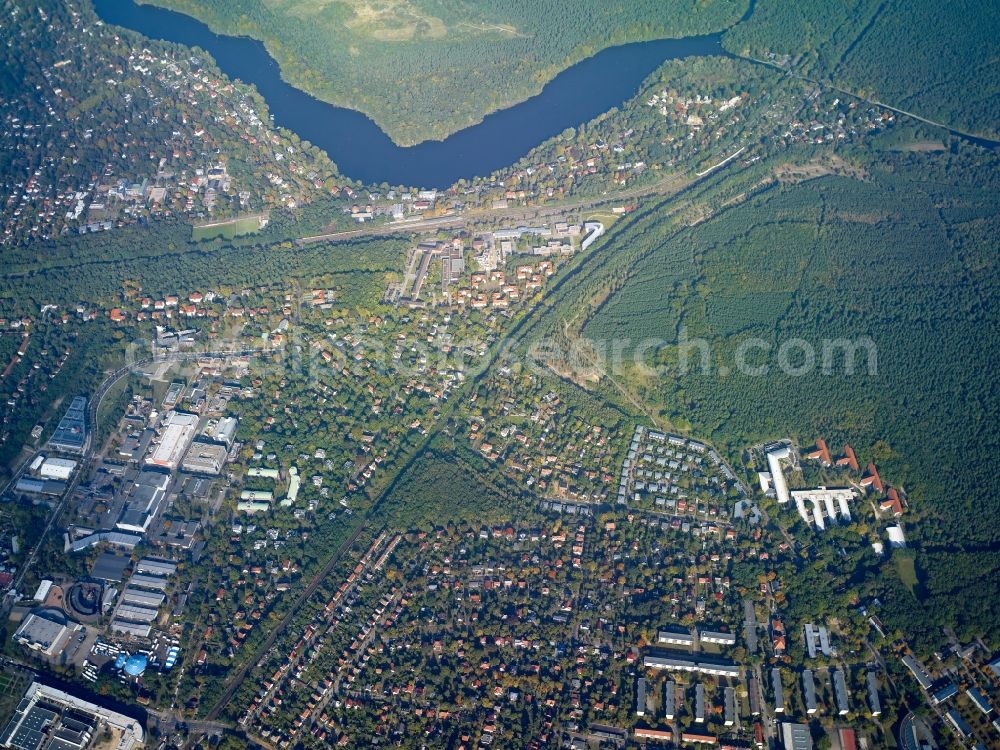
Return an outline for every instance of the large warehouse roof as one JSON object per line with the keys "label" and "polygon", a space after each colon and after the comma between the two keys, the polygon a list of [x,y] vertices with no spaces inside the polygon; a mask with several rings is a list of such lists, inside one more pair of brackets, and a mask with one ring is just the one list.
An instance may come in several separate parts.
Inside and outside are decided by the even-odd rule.
{"label": "large warehouse roof", "polygon": [[173,470],[177,468],[195,433],[199,417],[195,415],[176,412],[172,412],[164,423],[159,442],[146,460],[147,464]]}

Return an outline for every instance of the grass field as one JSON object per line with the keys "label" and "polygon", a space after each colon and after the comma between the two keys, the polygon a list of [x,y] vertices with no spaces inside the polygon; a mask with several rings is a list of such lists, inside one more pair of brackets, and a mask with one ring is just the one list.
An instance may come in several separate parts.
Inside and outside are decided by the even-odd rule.
{"label": "grass field", "polygon": [[912,555],[896,554],[893,557],[900,580],[914,595],[919,582],[915,564],[915,559]]}
{"label": "grass field", "polygon": [[236,237],[251,234],[260,230],[260,224],[257,216],[237,219],[228,222],[192,227],[192,241],[198,241],[212,239],[220,237],[226,239],[232,239]]}

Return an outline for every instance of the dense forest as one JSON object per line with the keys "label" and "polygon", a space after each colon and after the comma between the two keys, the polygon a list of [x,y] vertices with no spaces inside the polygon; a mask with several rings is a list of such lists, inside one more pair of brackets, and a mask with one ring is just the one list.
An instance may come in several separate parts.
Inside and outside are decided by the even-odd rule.
{"label": "dense forest", "polygon": [[[332,244],[319,243],[299,248],[288,242],[275,242],[270,233],[229,241],[190,242],[191,226],[180,222],[162,222],[144,227],[126,227],[105,235],[72,236],[56,242],[36,244],[22,251],[11,250],[10,272],[0,273],[0,314],[29,314],[46,304],[72,308],[79,303],[108,308],[121,302],[128,289],[141,288],[146,294],[175,294],[204,289],[230,291],[250,286],[269,285],[277,280],[300,279],[310,283],[351,274],[355,279],[342,285],[359,293],[362,285],[371,292],[356,300],[362,306],[380,296],[386,273],[397,271],[407,244],[402,238]],[[31,253],[43,254],[38,263],[30,263]]]}
{"label": "dense forest", "polygon": [[284,79],[319,98],[368,113],[397,143],[408,145],[431,138],[439,138],[480,121],[484,115],[532,96],[560,70],[609,46],[646,39],[687,36],[721,30],[738,20],[747,7],[743,0],[609,2],[584,0],[569,4],[553,0],[531,3],[478,0],[451,5],[427,0],[398,0],[383,4],[358,0],[349,3],[243,0],[217,4],[200,0],[152,0],[156,3],[204,20],[213,30],[261,39],[280,64]]}
{"label": "dense forest", "polygon": [[436,438],[429,447],[418,455],[390,489],[376,514],[378,520],[399,528],[426,528],[442,523],[505,523],[535,505],[533,500],[499,474],[477,454],[447,438]]}
{"label": "dense forest", "polygon": [[[950,152],[923,153],[887,148],[873,154],[855,152],[854,177],[830,175],[809,180],[773,181],[754,169],[690,194],[688,199],[640,213],[609,238],[597,262],[558,289],[551,312],[525,334],[530,338],[548,336],[576,346],[569,320],[599,352],[622,346],[621,365],[606,370],[595,391],[620,403],[663,424],[709,438],[736,458],[754,442],[789,435],[808,445],[820,435],[835,445],[849,439],[865,460],[877,460],[884,476],[909,492],[914,513],[907,528],[922,581],[915,594],[937,614],[931,624],[954,623],[962,635],[983,631],[1000,640],[990,608],[963,608],[958,602],[1000,598],[996,529],[974,521],[996,513],[997,480],[988,457],[1000,447],[990,417],[1000,410],[994,374],[999,364],[996,255],[990,240],[998,231],[996,156],[958,143]],[[910,630],[912,613],[925,610],[890,596],[888,621]],[[845,340],[858,344],[853,373],[844,349],[833,347],[828,370],[823,369],[823,343]],[[555,362],[567,377],[580,376],[563,362]],[[963,550],[960,570],[947,552]],[[740,368],[741,344],[754,343]],[[637,343],[653,338],[652,346],[636,355]],[[811,367],[805,350],[816,352]]]}
{"label": "dense forest", "polygon": [[1000,23],[1000,5],[982,0],[962,0],[958,2],[857,0],[831,3],[820,0],[758,0],[751,17],[725,34],[724,45],[732,52],[787,65],[797,72],[830,82],[962,130],[994,138],[1000,135],[1000,79],[998,75],[995,31]]}

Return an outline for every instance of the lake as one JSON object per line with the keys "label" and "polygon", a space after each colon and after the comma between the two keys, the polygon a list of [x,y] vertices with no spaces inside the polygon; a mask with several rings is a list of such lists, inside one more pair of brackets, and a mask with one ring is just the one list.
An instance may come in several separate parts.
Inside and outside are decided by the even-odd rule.
{"label": "lake", "polygon": [[261,43],[253,39],[215,34],[203,23],[183,14],[128,0],[93,0],[98,14],[104,22],[139,32],[146,37],[196,47],[210,52],[225,75],[254,85],[266,101],[276,125],[287,129],[324,150],[344,175],[365,183],[446,188],[460,179],[486,175],[512,164],[538,145],[569,127],[575,127],[633,97],[643,80],[666,60],[695,56],[724,55],[720,34],[635,43],[609,48],[563,71],[548,83],[539,94],[523,102],[487,116],[481,123],[457,132],[442,141],[426,141],[411,147],[399,147],[369,118],[361,112],[325,103],[282,81],[278,66]]}

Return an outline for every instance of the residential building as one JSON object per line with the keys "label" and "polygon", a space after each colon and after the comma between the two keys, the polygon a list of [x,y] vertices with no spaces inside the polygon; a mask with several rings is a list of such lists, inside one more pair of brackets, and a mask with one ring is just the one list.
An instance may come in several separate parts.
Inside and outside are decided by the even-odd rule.
{"label": "residential building", "polygon": [[840,669],[836,669],[833,673],[832,677],[836,704],[838,709],[838,713],[843,716],[849,713],[849,697],[844,672]]}
{"label": "residential building", "polygon": [[774,694],[774,710],[776,714],[784,713],[785,709],[784,691],[780,672],[779,668],[775,667],[771,670],[772,689]]}
{"label": "residential building", "polygon": [[689,632],[663,631],[659,631],[657,638],[658,643],[668,645],[673,645],[691,648],[694,646],[694,636]]}
{"label": "residential building", "polygon": [[958,688],[956,684],[952,682],[941,687],[931,693],[931,700],[934,705],[939,705],[947,701],[958,694]]}
{"label": "residential building", "polygon": [[636,715],[640,717],[645,716],[647,700],[647,682],[645,678],[638,678],[637,682],[636,699]]}
{"label": "residential building", "polygon": [[802,672],[802,679],[803,693],[806,713],[811,716],[817,712],[817,705],[815,688],[815,684],[812,671],[807,669]]}
{"label": "residential building", "polygon": [[882,712],[877,683],[877,677],[875,671],[868,671],[866,679],[868,692],[869,706],[872,716],[876,717],[880,716]]}
{"label": "residential building", "polygon": [[929,674],[922,664],[915,659],[912,655],[906,654],[901,659],[902,663],[909,669],[923,689],[928,690],[931,686],[934,683]]}
{"label": "residential building", "polygon": [[730,727],[735,724],[736,716],[736,705],[735,688],[728,686],[724,688],[724,725]]}
{"label": "residential building", "polygon": [[735,645],[736,641],[736,636],[732,633],[704,630],[699,631],[699,640],[706,643],[729,646]]}

